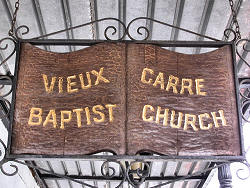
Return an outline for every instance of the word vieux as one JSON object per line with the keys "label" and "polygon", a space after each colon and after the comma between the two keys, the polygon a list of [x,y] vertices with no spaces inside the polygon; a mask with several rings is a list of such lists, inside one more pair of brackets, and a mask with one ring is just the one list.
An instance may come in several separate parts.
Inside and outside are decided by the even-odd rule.
{"label": "word vieux", "polygon": [[[183,114],[182,112],[178,112],[177,124],[175,121],[176,112],[167,108],[163,109],[159,106],[155,107],[151,105],[145,104],[142,110],[142,121],[160,124],[161,118],[163,126],[169,126],[172,128],[182,128],[186,131],[190,126],[194,131],[203,130],[207,130],[213,127],[213,124],[216,128],[220,127],[218,120],[220,121],[222,126],[227,126],[226,120],[224,116],[224,111],[220,109],[216,112],[205,113],[197,115],[193,114]],[[29,126],[39,125],[43,125],[44,127],[50,124],[55,128],[60,127],[58,128],[65,129],[65,123],[70,123],[72,117],[76,117],[78,129],[82,127],[83,113],[85,117],[85,122],[88,127],[92,122],[99,123],[104,122],[106,118],[104,114],[108,114],[109,123],[114,121],[113,110],[118,106],[115,104],[107,104],[105,105],[96,105],[91,108],[87,107],[83,108],[78,108],[70,110],[60,110],[60,123],[57,122],[57,113],[54,109],[50,109],[44,121],[42,117],[43,113],[43,108],[32,107],[30,110],[30,114],[28,122]],[[143,68],[141,76],[141,82],[166,91],[167,92],[172,92],[175,94],[184,94],[185,90],[187,91],[189,95],[197,95],[206,96],[206,92],[203,91],[204,87],[203,83],[205,79],[194,79],[196,80],[182,78],[182,79],[169,74],[168,80],[165,83],[164,77],[164,73],[160,72],[155,76],[154,70],[147,68]],[[70,76],[66,77],[66,92],[69,93],[79,92],[79,88],[83,89],[87,89],[102,83],[111,83],[108,79],[103,76],[104,68],[102,67],[99,71],[93,70],[90,72],[86,72],[87,84],[85,82],[82,74]],[[64,77],[52,77],[50,83],[46,74],[42,74],[43,83],[46,92],[49,93],[55,92],[55,83],[58,82],[58,93],[65,92],[63,89]],[[95,76],[94,83],[91,78],[91,74]],[[195,85],[195,91],[192,90],[193,85]],[[196,121],[198,121],[199,127],[196,126]],[[204,125],[204,122],[211,122],[206,125]],[[177,88],[180,85],[181,86],[179,92]],[[219,113],[219,116],[215,115]]]}

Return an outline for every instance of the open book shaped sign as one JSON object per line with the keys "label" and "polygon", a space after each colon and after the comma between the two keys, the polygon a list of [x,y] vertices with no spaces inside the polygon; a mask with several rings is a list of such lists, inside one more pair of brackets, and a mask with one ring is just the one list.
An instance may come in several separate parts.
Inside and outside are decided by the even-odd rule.
{"label": "open book shaped sign", "polygon": [[12,135],[10,139],[10,154],[51,155],[70,156],[91,154],[103,151],[109,151],[119,155],[135,155],[144,151],[170,156],[242,156],[239,116],[237,104],[237,94],[234,74],[232,46],[226,45],[212,52],[195,55],[176,53],[151,44],[140,44],[124,42],[102,43],[77,51],[68,53],[57,53],[45,51],[25,42],[21,42],[16,69],[17,79],[13,94]]}

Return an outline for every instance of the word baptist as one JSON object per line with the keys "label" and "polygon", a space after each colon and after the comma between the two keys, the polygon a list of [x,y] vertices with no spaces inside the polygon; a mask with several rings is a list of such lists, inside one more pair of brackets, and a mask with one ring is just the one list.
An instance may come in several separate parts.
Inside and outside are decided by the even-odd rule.
{"label": "word baptist", "polygon": [[[95,86],[97,85],[101,82],[106,83],[110,83],[110,81],[106,78],[103,75],[104,68],[102,66],[99,71],[93,70],[90,72],[86,72],[86,78],[87,78],[84,82],[84,78],[83,74],[81,74],[69,76],[67,78],[59,77],[52,77],[50,83],[48,77],[48,76],[44,74],[42,74],[44,86],[47,93],[52,93],[54,90],[54,88],[57,80],[58,83],[58,93],[63,93],[64,91],[63,87],[64,83],[64,80],[66,80],[66,89],[68,93],[73,93],[78,92],[80,88],[84,90],[85,89],[91,88],[94,83]],[[92,80],[95,78],[94,82]]]}
{"label": "word baptist", "polygon": [[[28,122],[28,125],[32,126],[36,126],[41,125],[44,127],[48,126],[52,126],[57,129],[59,123],[60,129],[64,129],[66,123],[68,124],[73,120],[73,122],[77,122],[77,127],[80,128],[84,125],[82,125],[83,121],[87,125],[91,125],[92,121],[96,123],[100,123],[104,122],[106,118],[105,116],[108,112],[108,116],[109,122],[114,122],[113,109],[117,107],[117,105],[115,104],[106,104],[105,106],[101,105],[96,105],[91,108],[87,107],[83,108],[78,108],[70,110],[60,110],[60,112],[59,112],[54,109],[50,109],[48,113],[44,113],[44,112],[42,108],[32,107],[30,110],[30,114]],[[56,117],[60,116],[60,122],[57,121],[59,118]],[[45,114],[46,118],[44,120],[44,115]],[[74,121],[73,119],[74,117],[75,119]]]}

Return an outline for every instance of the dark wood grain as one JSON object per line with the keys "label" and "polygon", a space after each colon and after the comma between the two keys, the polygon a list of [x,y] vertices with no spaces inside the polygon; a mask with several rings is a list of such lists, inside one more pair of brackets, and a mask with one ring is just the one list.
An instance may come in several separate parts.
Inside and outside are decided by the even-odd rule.
{"label": "dark wood grain", "polygon": [[[44,51],[26,43],[22,45],[19,66],[13,129],[11,152],[15,154],[50,154],[65,155],[88,154],[100,151],[107,150],[120,154],[134,155],[141,151],[151,151],[167,155],[189,155],[193,156],[202,155],[240,155],[240,144],[234,81],[233,74],[233,65],[230,45],[226,46],[212,52],[198,55],[190,55],[173,52],[153,45],[117,43],[103,43],[79,51],[62,54]],[[42,120],[44,121],[50,109],[55,109],[58,126],[54,128],[51,122],[46,125],[27,125],[31,107],[43,108]],[[219,120],[219,127],[212,126],[209,130],[201,130],[199,126],[198,115],[205,113],[210,114],[210,119],[204,119],[204,125],[212,123],[211,112],[217,112],[223,110],[227,126],[222,126]],[[54,90],[50,93],[46,92],[43,82],[42,74],[46,74],[51,82],[52,76],[63,77],[64,81],[61,94],[58,91],[58,82],[55,83]],[[72,118],[70,122],[65,124],[65,128],[61,129],[59,124],[61,120],[60,114],[62,110],[72,111]],[[78,75],[82,73],[86,83],[86,72],[89,72],[93,85],[87,89],[81,89]],[[183,115],[183,120],[180,128],[172,128],[169,123],[172,110],[176,113],[174,121],[176,124],[179,111]],[[101,118],[91,110],[94,105],[102,105],[105,119],[102,123],[95,122],[93,118]],[[194,114],[197,119],[195,123],[196,131],[190,125],[184,131],[184,122],[185,114]],[[165,109],[169,109],[167,124],[163,126],[163,117],[156,123],[156,115],[157,107],[161,107],[163,115]],[[177,93],[174,93],[172,87],[168,92],[166,89],[168,81],[170,75],[178,77]],[[67,93],[66,77],[76,75],[76,85],[71,86],[78,92]],[[154,112],[148,111],[147,116],[153,116],[153,121],[147,122],[142,119],[142,112],[145,105],[149,105],[154,108]],[[191,88],[193,95],[189,93],[188,89],[184,89],[184,93],[180,94],[182,79],[191,79],[193,84]],[[206,96],[196,94],[195,79],[204,79],[202,92],[206,92]],[[146,74],[146,79],[152,78],[151,84],[141,82],[142,71],[146,68],[154,71]],[[77,115],[72,109],[82,108],[82,127],[78,128]],[[99,72],[103,68],[102,76],[108,79],[108,83],[100,79],[96,85],[96,77],[92,71]],[[163,76],[164,82],[164,88],[159,84],[152,86],[160,72]],[[112,104],[118,105],[113,110],[113,122],[110,122],[110,113],[105,105]],[[87,119],[84,111],[87,106],[90,110],[91,124],[87,125]]]}
{"label": "dark wood grain", "polygon": [[[125,54],[125,44],[102,44],[91,47],[75,52],[62,54],[43,51],[29,44],[22,44],[21,57],[19,65],[20,69],[19,71],[16,95],[16,104],[13,128],[12,153],[54,154],[86,154],[96,152],[102,150],[109,150],[120,154],[124,154],[125,144],[124,136],[125,126],[125,72],[124,68]],[[91,120],[91,125],[86,125],[86,118],[82,112],[82,128],[77,128],[76,114],[72,112],[72,120],[66,125],[64,131],[57,126],[56,130],[50,122],[45,128],[41,125],[33,126],[28,126],[29,111],[31,107],[38,107],[43,109],[44,113],[42,116],[44,121],[50,109],[55,109],[57,113],[57,122],[60,123],[60,111],[89,107],[90,111],[94,105],[100,105],[104,106],[107,104],[115,104],[118,106],[113,110],[114,116],[114,121],[110,124],[109,119],[108,111],[103,111],[105,114],[105,121],[101,123],[97,123]],[[55,84],[55,91],[48,94],[45,90],[41,74],[47,74],[51,81],[52,76],[57,76],[65,77],[82,73],[86,82],[86,77],[85,72],[90,72],[93,70],[99,71],[101,67],[104,67],[103,76],[108,79],[111,83],[105,83],[101,81],[98,85],[94,85],[96,80],[95,76],[91,73],[92,87],[88,89],[82,90],[79,84],[72,88],[78,88],[80,92],[70,93],[66,92],[66,84],[63,85],[63,93],[58,93],[57,88],[58,84]],[[91,112],[91,118],[101,118]]]}
{"label": "dark wood grain", "polygon": [[[132,155],[141,150],[150,150],[167,155],[240,155],[239,134],[237,116],[237,110],[235,98],[235,89],[233,75],[232,58],[230,46],[226,46],[215,51],[208,53],[197,55],[189,55],[172,52],[155,46],[156,62],[148,61],[149,57],[144,54],[145,49],[149,49],[148,45],[142,45],[130,44],[128,47],[128,104],[128,133],[128,154]],[[190,125],[186,131],[183,128],[184,121],[180,129],[176,129],[169,126],[170,114],[167,126],[163,126],[161,119],[160,124],[155,123],[155,112],[150,114],[154,116],[154,122],[144,122],[141,117],[143,106],[147,103],[156,109],[158,105],[163,109],[175,110],[176,114],[181,111],[184,114],[191,114],[198,115],[204,113],[217,112],[222,108],[228,126],[221,126],[218,128],[213,127],[208,130],[200,130],[198,120],[196,126],[199,130],[195,132]],[[146,67],[154,70],[154,75],[147,74],[149,78],[155,79],[159,72],[164,73],[164,82],[170,74],[180,78],[185,78],[194,80],[197,78],[201,78],[205,80],[203,89],[207,94],[206,96],[196,95],[191,95],[185,90],[184,94],[175,94],[171,91],[161,90],[158,84],[156,88],[151,84],[145,84],[140,81],[142,70]],[[204,120],[204,125],[213,122],[210,120]],[[180,91],[182,85],[178,83],[177,90]],[[195,94],[195,86],[193,83],[192,89]],[[177,123],[177,114],[175,120]]]}

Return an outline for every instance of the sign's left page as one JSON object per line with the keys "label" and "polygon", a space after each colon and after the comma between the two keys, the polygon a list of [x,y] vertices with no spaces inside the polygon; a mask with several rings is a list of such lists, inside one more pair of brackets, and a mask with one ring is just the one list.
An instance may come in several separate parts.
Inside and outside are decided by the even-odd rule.
{"label": "sign's left page", "polygon": [[15,105],[11,151],[12,154],[32,154],[65,155],[88,154],[95,153],[101,151],[110,151],[120,154],[124,154],[125,150],[125,62],[125,44],[98,44],[75,52],[67,53],[60,53],[48,52],[24,42],[21,47]]}

